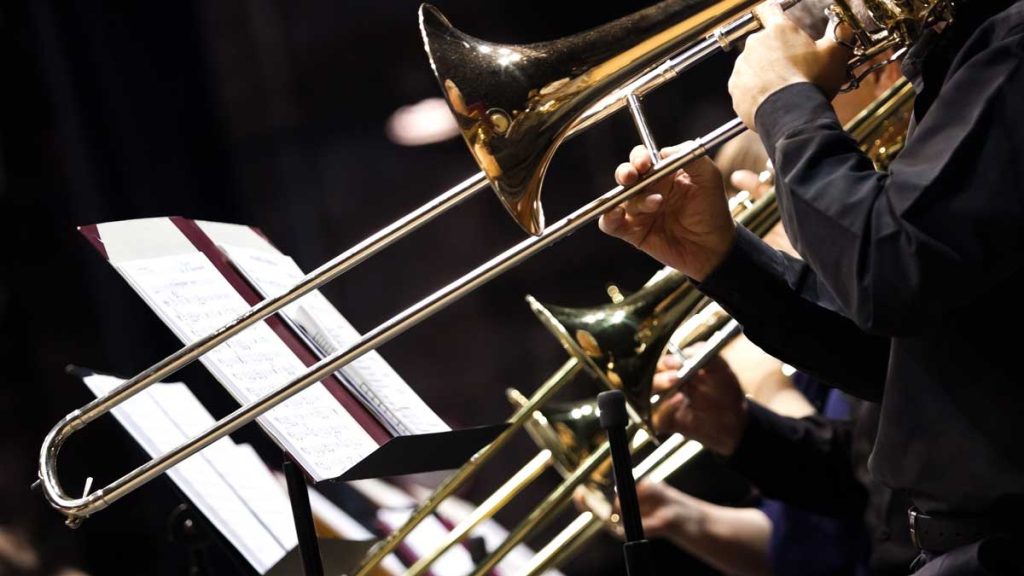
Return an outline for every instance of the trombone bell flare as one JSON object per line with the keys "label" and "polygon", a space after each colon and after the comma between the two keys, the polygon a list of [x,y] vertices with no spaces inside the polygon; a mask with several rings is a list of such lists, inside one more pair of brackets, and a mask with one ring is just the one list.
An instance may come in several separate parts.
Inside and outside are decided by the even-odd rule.
{"label": "trombone bell flare", "polygon": [[[754,0],[667,0],[594,29],[553,41],[519,45],[490,43],[459,31],[432,5],[422,4],[419,12],[421,32],[431,66],[472,155],[485,174],[502,203],[523,229],[536,236],[546,228],[541,202],[541,186],[548,165],[558,146],[575,130],[574,124],[594,107],[611,110],[621,105],[626,95],[615,92],[629,80],[673,54],[687,43],[702,39],[706,33],[758,2]],[[617,103],[599,104],[612,94]]]}
{"label": "trombone bell flare", "polygon": [[645,424],[651,424],[651,383],[660,357],[677,327],[703,302],[703,295],[692,286],[683,274],[672,269],[652,283],[620,302],[587,308],[572,308],[543,305],[530,296],[526,297],[530,307],[540,320],[559,340],[565,348],[608,388],[622,390]]}

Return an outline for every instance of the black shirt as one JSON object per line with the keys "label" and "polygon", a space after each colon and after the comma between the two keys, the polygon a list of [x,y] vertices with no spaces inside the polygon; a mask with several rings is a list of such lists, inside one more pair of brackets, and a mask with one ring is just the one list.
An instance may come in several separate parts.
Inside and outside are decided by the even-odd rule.
{"label": "black shirt", "polygon": [[907,513],[909,505],[906,495],[883,486],[867,472],[867,459],[876,435],[879,413],[878,404],[864,402],[855,408],[853,420],[837,420],[814,416],[798,419],[784,417],[752,402],[746,432],[736,451],[729,460],[730,465],[756,485],[762,494],[820,514],[862,521],[870,546],[870,554],[866,559],[871,573],[877,576],[904,575],[919,552],[910,541]]}
{"label": "black shirt", "polygon": [[981,513],[1003,500],[1024,502],[1024,370],[1018,332],[1024,321],[1024,1],[969,2],[942,34],[924,39],[908,55],[904,70],[917,89],[913,126],[905,148],[886,174],[879,173],[842,128],[824,95],[811,84],[792,85],[771,95],[757,111],[757,127],[775,165],[780,208],[788,235],[806,262],[787,257],[741,229],[729,256],[700,286],[742,322],[748,336],[768,352],[861,398],[882,402],[878,436],[870,464],[871,472],[889,487],[906,490],[925,512]]}

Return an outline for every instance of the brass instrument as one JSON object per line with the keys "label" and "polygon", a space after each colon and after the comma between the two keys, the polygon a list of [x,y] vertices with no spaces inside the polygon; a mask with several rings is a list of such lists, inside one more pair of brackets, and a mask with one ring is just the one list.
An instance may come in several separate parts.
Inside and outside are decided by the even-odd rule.
{"label": "brass instrument", "polygon": [[[313,384],[421,322],[482,285],[646,189],[653,181],[706,154],[709,149],[744,131],[740,120],[733,120],[699,138],[669,158],[658,159],[650,176],[629,187],[617,186],[545,228],[540,202],[540,189],[545,169],[559,144],[625,107],[629,109],[645,146],[657,150],[641,111],[640,98],[718,51],[727,49],[761,27],[749,11],[757,0],[667,0],[637,14],[564,40],[523,46],[503,46],[476,40],[457,31],[431,6],[421,7],[421,26],[428,54],[465,138],[483,170],[323,264],[281,295],[266,299],[226,325],[171,354],[108,393],[63,417],[46,436],[39,454],[39,486],[52,506],[64,515],[72,527]],[[167,378],[248,327],[277,312],[487,187],[488,181],[523,228],[532,235],[367,332],[358,342],[317,362],[303,374],[219,420],[201,434],[98,489],[88,490],[80,497],[69,495],[60,484],[57,463],[60,448],[74,433],[149,386]],[[368,574],[432,509],[494,455],[523,426],[528,417],[581,368],[578,360],[570,360],[511,418],[509,428],[448,481],[414,513],[411,520],[370,553],[357,574]],[[879,48],[909,41],[910,22],[922,17],[916,11],[886,28],[886,20],[875,30],[839,9],[837,13],[858,31],[860,44],[850,67],[860,65]],[[582,475],[600,462],[600,448],[578,466],[572,475]],[[949,1],[904,2],[899,4],[917,7],[945,4]],[[495,69],[509,72],[494,77]],[[799,0],[785,0],[786,7]]]}
{"label": "brass instrument", "polygon": [[[375,349],[558,240],[562,239],[622,202],[641,193],[652,180],[610,190],[547,228],[533,224],[526,229],[535,236],[524,240],[372,329],[354,344],[319,361],[300,376],[216,422],[210,428],[162,456],[155,458],[99,489],[86,491],[80,498],[67,494],[60,482],[56,464],[60,449],[70,436],[142,390],[170,376],[245,329],[284,308],[487,187],[488,179],[482,171],[399,219],[312,271],[288,291],[260,303],[233,321],[154,364],[105,395],[68,414],[49,431],[40,449],[38,485],[52,506],[66,516],[71,528],[219,439],[235,431],[307,387],[326,378],[365,353]],[[573,74],[604,79],[586,90],[537,111],[542,115],[559,107],[557,138],[552,147],[632,102],[638,114],[638,98],[722,48],[721,39],[736,40],[757,29],[756,20],[748,14],[732,22],[728,20],[755,5],[757,0],[669,0],[650,9],[645,18],[621,20],[606,26],[620,26],[624,44],[630,32],[637,34],[640,50],[620,44],[621,54],[606,54],[589,68],[573,68]],[[742,125],[735,120],[694,141],[693,146],[664,161],[660,169],[667,172],[705,154],[707,150],[742,131]],[[432,64],[439,73],[446,57],[436,50],[453,31],[433,8],[421,7],[421,26]],[[464,473],[466,477],[510,439],[532,408],[511,419],[511,425],[491,446],[478,453]],[[517,59],[517,78],[534,78],[537,74],[527,74],[530,63],[541,64],[533,56]],[[426,517],[436,504],[429,502],[413,515],[414,525]],[[546,44],[555,57],[577,41]],[[524,97],[535,91],[550,92],[551,88],[543,83],[529,89]],[[520,221],[541,223],[540,215],[525,214]],[[555,376],[546,391],[553,394],[562,378]],[[564,376],[577,368],[569,362],[558,372]],[[437,492],[451,494],[462,479]],[[524,89],[514,80],[508,92],[520,93]],[[529,152],[550,157],[554,148]],[[494,184],[500,199],[509,205],[500,186]],[[684,49],[679,55],[657,63],[668,54]],[[387,555],[373,552],[374,565]],[[480,104],[470,99],[467,109],[476,110]],[[598,37],[587,35],[587,44],[594,46]],[[509,107],[511,111],[529,109],[525,104]],[[643,35],[655,31],[651,26],[663,28],[648,39]],[[401,529],[394,534],[400,539],[409,534]],[[534,396],[539,406],[544,400],[543,393]],[[526,210],[540,209],[539,201]],[[464,99],[473,96],[463,91]]]}
{"label": "brass instrument", "polygon": [[[564,479],[560,489],[514,529],[503,546],[491,554],[488,570],[527,535],[549,520],[567,503],[577,485],[605,485],[610,469],[608,446],[597,422],[596,403],[587,402],[561,410],[529,399],[512,388],[506,392],[519,415],[528,406],[533,406],[532,413],[523,420],[522,426],[542,450],[498,489],[428,554],[423,556],[406,572],[406,576],[423,575],[437,559],[464,539],[475,526],[494,515],[549,466],[554,466]],[[654,276],[640,292],[600,309],[590,309],[574,316],[598,315],[603,320],[590,327],[589,341],[597,347],[620,341],[630,342],[643,341],[647,346],[628,363],[636,370],[615,372],[616,383],[610,382],[591,357],[582,351],[571,351],[574,377],[583,366],[609,387],[626,389],[631,393],[644,387],[637,380],[646,377],[646,389],[649,395],[651,378],[661,351],[682,319],[708,302],[680,273],[666,268]],[[755,204],[738,205],[739,221],[754,226],[774,203],[773,196]],[[632,409],[634,424],[631,448],[636,452],[654,440],[645,419]],[[559,321],[531,297],[527,296],[529,304],[548,328],[556,331]],[[631,397],[630,407],[647,405]],[[703,332],[695,330],[690,340],[698,340]],[[455,476],[460,476],[467,470],[464,466]],[[563,338],[567,348],[571,339]],[[599,433],[595,443],[594,431]]]}
{"label": "brass instrument", "polygon": [[[912,112],[914,90],[908,81],[900,80],[846,125],[847,131],[875,163],[878,170],[883,172],[904,144],[906,131]],[[598,532],[616,523],[610,502],[599,491],[592,491],[586,500],[589,509],[579,515],[534,556],[530,564],[521,571],[518,576],[535,576],[571,557]],[[636,479],[647,478],[654,481],[665,480],[674,474],[702,448],[696,441],[679,444],[670,454],[653,459],[658,464],[652,465],[650,456],[634,468]],[[698,341],[726,325],[728,317],[719,307],[714,313],[710,322],[700,319],[699,314],[691,315],[669,339],[679,344]],[[663,349],[659,349],[657,355],[649,355],[641,359],[642,353],[631,359],[633,363],[649,363],[649,367],[629,372],[646,378],[646,387],[640,382],[635,388],[623,387],[624,391],[633,402],[644,404],[656,411],[660,398],[650,396],[650,378],[647,373],[652,373]],[[682,380],[695,372],[694,365],[719,353],[721,349],[738,331],[702,349],[696,359],[688,359]],[[604,331],[599,331],[595,339],[592,334],[584,337],[587,341],[600,343],[609,352],[591,357],[589,363],[603,367],[607,371],[615,370],[614,362],[606,359],[613,356],[613,347],[605,344]],[[761,222],[751,230],[759,233],[772,227],[779,221],[778,212],[773,210],[765,210],[762,217],[752,219]],[[555,335],[578,358],[583,346],[566,341],[566,328],[555,328]],[[557,316],[579,326],[577,319],[589,309],[563,309]],[[634,319],[628,322],[633,325],[644,323]],[[646,287],[632,297],[647,293]],[[672,391],[663,394],[662,398],[670,398]],[[604,308],[612,313],[613,306]]]}
{"label": "brass instrument", "polygon": [[[677,272],[667,268],[653,278],[640,292],[625,298],[618,296],[613,304],[590,309],[546,308],[528,296],[531,307],[571,353],[575,373],[584,368],[608,386],[622,388],[645,422],[657,400],[650,397],[650,383],[658,360],[667,343],[682,347],[711,337],[713,344],[684,368],[683,379],[692,374],[740,330],[724,311],[704,298]],[[511,531],[506,541],[475,568],[474,576],[487,574],[513,548],[552,519],[555,514],[567,505],[576,487],[605,484],[610,463],[606,441],[594,446],[578,429],[550,424],[557,418],[551,410],[534,410],[523,424],[541,447],[545,466],[556,465],[565,480]],[[873,151],[883,152],[871,156],[882,166],[903,143],[899,125],[906,126],[913,89],[901,81],[847,126],[852,136]],[[699,444],[674,435],[638,466],[639,476],[652,472],[655,478],[663,478],[674,472],[701,449]],[[773,192],[756,202],[742,201],[734,204],[733,215],[754,232],[763,235],[779,221]],[[565,554],[584,541],[612,519],[585,512],[564,533],[574,542],[571,547],[562,547],[558,538],[536,554],[538,572],[551,566],[544,558],[555,551]],[[471,516],[474,524],[491,516],[526,485],[508,481]],[[423,574],[436,559],[466,536],[472,526],[460,525],[430,554],[422,558],[406,574]],[[372,566],[399,542],[392,534],[362,566]],[[520,406],[513,421],[518,424],[528,401],[532,406],[544,405],[512,391],[514,403]],[[652,439],[642,427],[637,427],[632,448],[638,451]],[[515,475],[519,476],[538,465],[537,457]],[[436,494],[417,511],[431,510]],[[411,531],[416,517],[397,533]],[[466,466],[455,477],[465,477]],[[467,135],[467,142],[473,149],[474,143]],[[547,383],[540,391],[550,391]]]}

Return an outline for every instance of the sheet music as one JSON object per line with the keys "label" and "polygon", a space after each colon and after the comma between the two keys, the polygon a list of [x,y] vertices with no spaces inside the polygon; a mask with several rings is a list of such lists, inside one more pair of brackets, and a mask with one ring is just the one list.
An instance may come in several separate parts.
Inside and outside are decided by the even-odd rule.
{"label": "sheet music", "polygon": [[[269,469],[251,446],[235,444],[228,436],[211,445],[201,453],[206,458],[286,550],[296,547],[298,543],[289,501]],[[147,391],[156,403],[187,437],[194,437],[214,424],[215,420],[189,389],[183,384],[169,384],[154,387]]]}
{"label": "sheet music", "polygon": [[[203,451],[168,470],[169,476],[204,515],[261,575],[265,573],[298,544],[292,528],[290,535],[286,526],[292,523],[290,512],[282,521],[279,515],[267,514],[269,506],[252,507],[247,499],[255,496],[247,487],[243,492],[221,473],[221,466],[213,462],[227,455],[236,469],[235,476],[245,475],[255,478],[262,476],[264,487],[273,486],[273,490],[260,494],[256,499],[265,503],[277,499],[277,507],[289,505],[286,497],[261,461],[257,467],[244,456],[238,456],[233,442],[227,438],[216,443],[217,457]],[[176,404],[173,399],[194,398],[183,384],[159,384],[140,393],[113,409],[113,414],[151,456],[159,456],[187,440],[187,434],[175,419],[185,413],[195,422],[195,407],[199,403]],[[98,396],[105,394],[124,381],[100,374],[84,378],[88,387]]]}
{"label": "sheet music", "polygon": [[[450,429],[383,358],[377,351],[370,351],[341,369],[342,379],[395,435],[404,435],[446,431]],[[284,310],[284,314],[308,336],[323,355],[330,355],[356,342],[362,336],[319,291],[314,291]],[[264,250],[221,243],[219,245],[239,271],[265,296],[275,296],[285,292],[305,275],[292,259],[269,247]]]}
{"label": "sheet music", "polygon": [[[161,318],[183,342],[190,343],[229,322],[248,309],[248,305],[201,252],[194,252],[112,263]],[[376,449],[377,445],[370,437],[321,384],[316,383],[258,418],[259,422],[317,481],[338,476]],[[201,361],[240,403],[248,403],[293,379],[305,370],[305,366],[264,322],[250,327],[202,357]]]}

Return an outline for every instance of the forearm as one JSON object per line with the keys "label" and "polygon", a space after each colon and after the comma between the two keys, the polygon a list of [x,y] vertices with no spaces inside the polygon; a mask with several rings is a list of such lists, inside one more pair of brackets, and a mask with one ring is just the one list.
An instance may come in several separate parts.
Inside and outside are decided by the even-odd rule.
{"label": "forearm", "polygon": [[838,309],[865,331],[891,337],[909,337],[925,334],[943,320],[943,311],[969,304],[1019,267],[1019,255],[1024,239],[1020,229],[1021,204],[1005,203],[1006,191],[1020,180],[1020,136],[1013,123],[1024,81],[1021,63],[1024,41],[1019,37],[995,44],[949,77],[943,90],[916,126],[905,147],[886,173],[880,173],[841,126],[825,96],[811,84],[791,85],[768,98],[757,111],[757,127],[776,169],[776,190],[783,221],[789,238],[838,305]]}
{"label": "forearm", "polygon": [[732,249],[723,262],[698,288],[718,302],[743,325],[746,335],[766,352],[854,395],[869,400],[880,400],[888,365],[889,339],[864,334],[852,321],[833,310],[830,294],[821,291],[812,271],[804,264],[769,247],[749,231],[739,229]]}
{"label": "forearm", "polygon": [[782,417],[751,401],[748,410],[747,427],[737,449],[729,458],[729,463],[739,472],[748,478],[767,497],[774,498],[810,511],[835,517],[854,518],[861,516],[867,499],[866,490],[856,476],[852,463],[852,426],[849,422],[828,420],[815,417],[798,419]]}
{"label": "forearm", "polygon": [[668,538],[679,547],[698,557],[723,573],[740,576],[760,576],[770,574],[769,546],[771,539],[771,522],[765,514],[756,508],[733,508],[716,505],[681,493],[682,500],[675,529]]}
{"label": "forearm", "polygon": [[741,335],[723,349],[721,355],[736,375],[742,389],[747,396],[781,415],[797,418],[809,416],[815,413],[815,409],[799,391],[795,389],[791,380],[783,371],[783,364],[763,351],[745,337]]}

